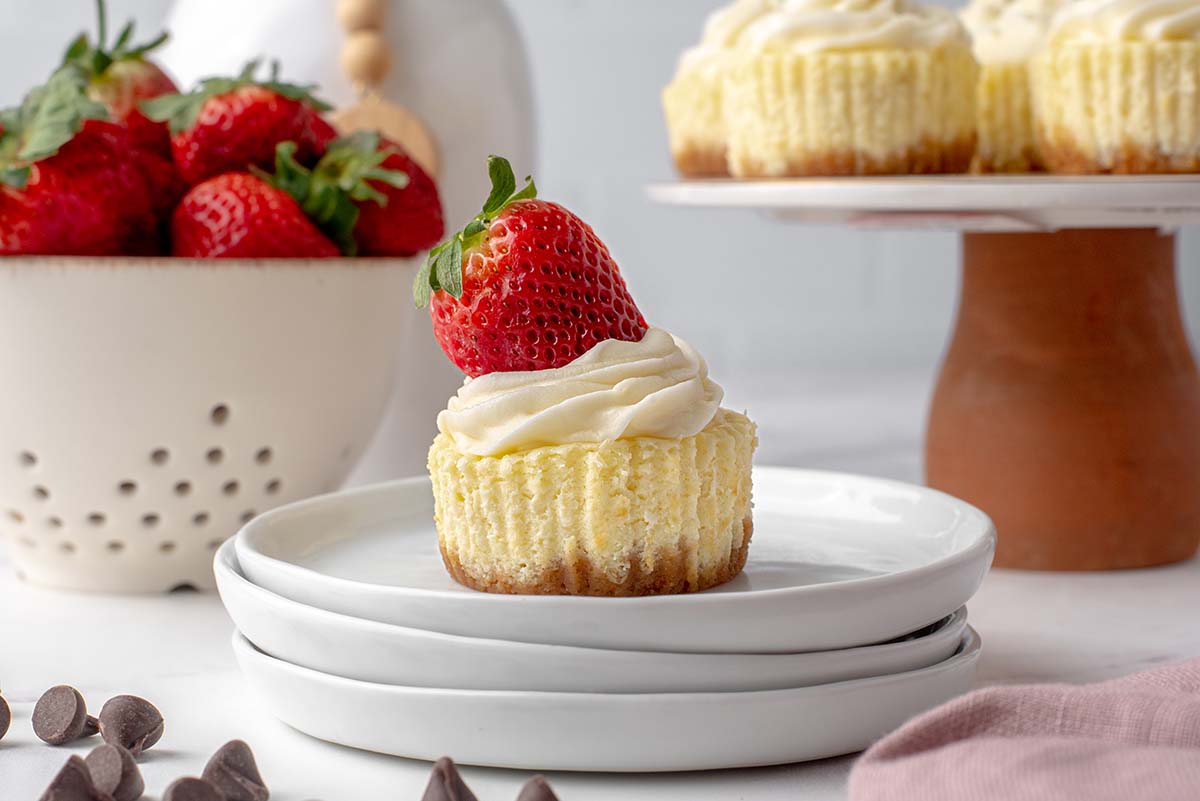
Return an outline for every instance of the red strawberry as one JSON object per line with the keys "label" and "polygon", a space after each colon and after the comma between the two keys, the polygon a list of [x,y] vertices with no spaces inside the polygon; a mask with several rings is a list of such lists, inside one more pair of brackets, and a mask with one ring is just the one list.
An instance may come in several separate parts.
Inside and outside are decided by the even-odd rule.
{"label": "red strawberry", "polygon": [[[436,184],[430,177],[398,144],[382,138],[376,132],[360,132],[334,141],[313,171],[316,177],[345,188],[366,184],[366,188],[354,197],[359,214],[353,230],[358,256],[408,257],[427,250],[437,244],[444,234],[443,211]],[[388,180],[384,175],[407,176],[405,181]]]}
{"label": "red strawberry", "polygon": [[212,78],[202,81],[198,89],[186,95],[167,95],[141,104],[142,111],[153,120],[169,122],[172,138],[171,142],[174,159],[184,180],[190,185],[226,172],[244,171],[251,167],[269,168],[274,160],[276,145],[290,140],[297,144],[296,158],[306,164],[316,162],[328,137],[328,125],[318,114],[330,107],[309,95],[309,88],[279,82],[274,73],[269,81],[259,82],[254,77],[258,62],[251,62],[237,78]]}
{"label": "red strawberry", "polygon": [[173,255],[208,258],[325,258],[340,256],[338,248],[308,219],[300,205],[287,193],[257,176],[245,173],[228,173],[208,180],[192,188],[177,207],[172,223]]}
{"label": "red strawberry", "polygon": [[493,372],[540,370],[565,366],[605,339],[639,341],[648,329],[611,255],[590,226],[559,204],[537,200],[532,180],[519,192],[509,162],[493,155],[488,163],[493,189],[481,213],[460,232],[434,250],[414,282],[414,296],[418,306],[430,303],[435,336],[450,360],[471,378]]}
{"label": "red strawberry", "polygon": [[106,110],[85,96],[83,76],[70,65],[57,71],[46,84],[30,93],[21,107],[0,113],[0,254],[108,255],[153,253],[157,251],[156,221],[143,175],[126,157],[132,146],[128,129],[102,120]]}
{"label": "red strawberry", "polygon": [[165,219],[185,189],[172,160],[170,138],[166,124],[147,119],[137,107],[140,102],[178,91],[174,83],[160,67],[145,58],[147,54],[163,44],[167,38],[165,32],[143,46],[131,44],[134,32],[134,22],[127,23],[110,46],[107,42],[107,20],[104,0],[97,0],[98,18],[98,37],[94,44],[85,32],[80,34],[67,49],[63,63],[77,68],[85,78],[87,96],[107,108],[109,119],[129,128],[133,148],[129,155],[138,165],[147,181],[157,213]]}
{"label": "red strawberry", "polygon": [[98,39],[94,44],[86,33],[82,33],[68,46],[63,63],[76,66],[87,79],[87,95],[107,108],[111,120],[130,128],[138,144],[151,148],[169,148],[169,135],[165,124],[148,120],[137,107],[139,103],[162,95],[177,93],[178,89],[162,69],[146,58],[146,54],[161,46],[169,38],[164,32],[150,42],[142,45],[131,44],[134,32],[134,22],[128,22],[111,45],[107,44],[107,18],[105,0],[97,0],[98,24]]}

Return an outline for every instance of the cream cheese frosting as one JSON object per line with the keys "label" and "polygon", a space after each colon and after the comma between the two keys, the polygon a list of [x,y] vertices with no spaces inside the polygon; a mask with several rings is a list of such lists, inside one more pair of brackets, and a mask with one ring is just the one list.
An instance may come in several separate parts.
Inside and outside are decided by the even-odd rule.
{"label": "cream cheese frosting", "polygon": [[710,14],[705,23],[703,34],[699,44],[685,51],[680,58],[678,71],[715,71],[720,69],[724,58],[748,25],[773,9],[780,0],[737,0],[733,3]]}
{"label": "cream cheese frosting", "polygon": [[1074,0],[1062,8],[1053,20],[1050,36],[1053,43],[1091,43],[1125,41],[1142,41],[1147,42],[1200,40],[1200,0]]}
{"label": "cream cheese frosting", "polygon": [[975,56],[982,63],[993,64],[1027,62],[1044,42],[1055,14],[1064,4],[1066,0],[972,0],[961,13],[961,18],[972,38]]}
{"label": "cream cheese frosting", "polygon": [[713,420],[723,396],[723,389],[709,378],[705,361],[691,346],[662,329],[650,328],[639,343],[607,339],[564,367],[538,371],[500,372],[467,379],[437,419],[438,429],[452,440],[459,452],[479,456],[491,456],[545,446],[579,442],[601,442],[633,437],[682,438],[696,435]]}
{"label": "cream cheese frosting", "polygon": [[951,10],[936,6],[926,6],[907,0],[778,0],[774,10],[748,25],[738,38],[737,47],[754,52],[777,51],[800,53],[869,49],[901,49],[934,48],[952,43],[969,44],[970,40],[965,28]]}

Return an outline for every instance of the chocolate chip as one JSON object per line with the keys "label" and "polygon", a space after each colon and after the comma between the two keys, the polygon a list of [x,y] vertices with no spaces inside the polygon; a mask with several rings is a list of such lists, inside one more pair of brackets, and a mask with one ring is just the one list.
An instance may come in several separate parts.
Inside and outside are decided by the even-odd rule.
{"label": "chocolate chip", "polygon": [[136,801],[141,798],[145,788],[141,773],[132,755],[124,748],[106,742],[92,750],[84,759],[93,782],[97,789],[112,796],[115,801]]}
{"label": "chocolate chip", "polygon": [[222,792],[216,787],[204,779],[193,777],[183,777],[171,783],[167,788],[163,796],[163,801],[226,801]]}
{"label": "chocolate chip", "polygon": [[448,757],[442,757],[435,762],[430,779],[421,801],[479,801],[465,783],[452,760]]}
{"label": "chocolate chip", "polygon": [[560,801],[543,776],[537,774],[527,782],[521,789],[517,797],[517,801]]}
{"label": "chocolate chip", "polygon": [[100,733],[106,742],[123,747],[131,753],[135,758],[158,742],[163,732],[163,717],[155,706],[144,699],[129,695],[121,695],[110,699],[104,704],[99,716]]}
{"label": "chocolate chip", "polygon": [[41,796],[39,801],[115,801],[111,796],[95,787],[86,764],[83,759],[76,755],[72,755]]}
{"label": "chocolate chip", "polygon": [[60,684],[47,690],[36,703],[32,716],[32,723],[35,734],[46,743],[53,745],[61,745],[80,738],[94,735],[97,730],[96,719],[87,715],[86,705],[82,696],[75,688]]}
{"label": "chocolate chip", "polygon": [[269,792],[259,772],[251,748],[242,740],[233,740],[220,747],[210,759],[203,770],[202,777],[221,790],[229,801],[267,801]]}
{"label": "chocolate chip", "polygon": [[0,739],[3,739],[9,728],[11,723],[11,711],[9,706],[3,697],[0,697]]}

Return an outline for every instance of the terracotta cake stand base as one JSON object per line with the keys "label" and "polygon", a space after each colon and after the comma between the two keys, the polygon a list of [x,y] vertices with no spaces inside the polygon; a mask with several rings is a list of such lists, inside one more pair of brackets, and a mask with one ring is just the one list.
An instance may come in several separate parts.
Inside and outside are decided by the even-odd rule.
{"label": "terracotta cake stand base", "polygon": [[934,396],[927,433],[926,466],[928,484],[976,504],[992,516],[999,530],[997,566],[1047,570],[1092,570],[1141,567],[1189,559],[1200,544],[1200,380],[1180,314],[1175,275],[1176,237],[1145,229],[1085,229],[1046,233],[964,234],[962,292],[958,321]]}

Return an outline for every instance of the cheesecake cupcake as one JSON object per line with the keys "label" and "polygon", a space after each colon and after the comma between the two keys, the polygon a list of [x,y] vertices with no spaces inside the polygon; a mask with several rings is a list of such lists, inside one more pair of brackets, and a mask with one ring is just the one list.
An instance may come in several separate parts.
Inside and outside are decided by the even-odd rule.
{"label": "cheesecake cupcake", "polygon": [[716,177],[728,175],[726,160],[726,138],[722,104],[722,88],[726,63],[731,49],[746,26],[768,11],[779,0],[736,0],[732,4],[713,13],[706,21],[701,42],[682,54],[674,77],[664,90],[662,96],[670,150],[678,171],[686,177]]}
{"label": "cheesecake cupcake", "polygon": [[1044,49],[1034,61],[1032,72],[1035,108],[1035,131],[1043,156],[1050,170],[1063,173],[1188,173],[1200,171],[1200,0],[1073,0],[1054,17]]}
{"label": "cheesecake cupcake", "polygon": [[960,15],[973,40],[973,51],[980,68],[976,99],[976,124],[978,137],[972,171],[985,173],[1028,172],[1042,170],[1042,165],[1034,133],[1029,63],[1043,42],[1055,11],[1064,4],[1065,0],[972,0]]}
{"label": "cheesecake cupcake", "polygon": [[723,89],[730,172],[739,177],[963,172],[969,168],[975,145],[975,99],[977,68],[966,31],[953,12],[940,7],[919,5],[911,0],[780,0],[777,7],[746,27],[735,44]]}
{"label": "cheesecake cupcake", "polygon": [[447,569],[458,582],[478,590],[498,593],[633,596],[700,591],[727,581],[743,570],[751,537],[751,458],[757,442],[754,424],[744,415],[721,407],[722,389],[709,378],[706,363],[685,341],[645,323],[610,253],[589,226],[562,206],[534,199],[532,185],[518,192],[505,162],[494,158],[488,166],[496,186],[482,214],[435,252],[413,286],[418,304],[430,304],[435,336],[450,359],[468,376],[437,419],[438,433],[428,454],[439,546]]}

